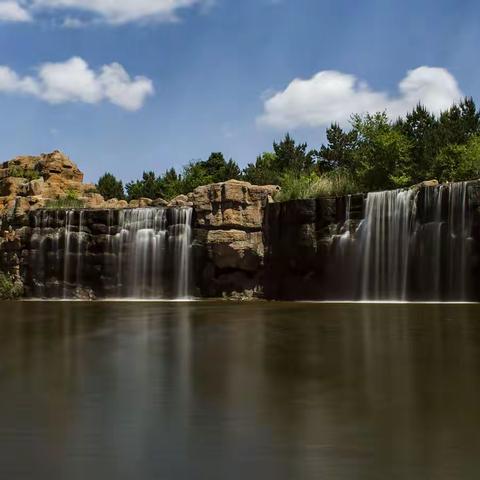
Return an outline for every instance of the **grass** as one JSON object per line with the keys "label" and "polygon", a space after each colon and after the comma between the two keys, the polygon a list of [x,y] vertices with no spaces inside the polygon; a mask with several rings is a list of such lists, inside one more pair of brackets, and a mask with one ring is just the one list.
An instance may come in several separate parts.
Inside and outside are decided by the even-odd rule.
{"label": "grass", "polygon": [[19,166],[10,166],[8,169],[8,176],[12,177],[23,178],[24,178],[30,181],[35,180],[40,178],[40,174],[35,170],[33,169],[23,168]]}
{"label": "grass", "polygon": [[46,208],[51,209],[60,209],[58,210],[67,209],[80,209],[85,207],[85,202],[78,197],[78,192],[74,190],[68,190],[65,196],[55,199],[48,200],[46,203]]}
{"label": "grass", "polygon": [[320,175],[313,173],[309,175],[298,176],[288,173],[282,177],[281,185],[282,189],[275,198],[276,201],[284,201],[302,199],[310,199],[322,197],[330,197],[341,196],[358,192],[359,190],[357,186],[350,175],[338,171]]}

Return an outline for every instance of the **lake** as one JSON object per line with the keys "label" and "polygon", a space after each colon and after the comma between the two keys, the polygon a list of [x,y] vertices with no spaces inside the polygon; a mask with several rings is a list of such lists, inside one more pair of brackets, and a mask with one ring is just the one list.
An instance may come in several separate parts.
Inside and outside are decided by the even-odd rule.
{"label": "lake", "polygon": [[477,479],[480,469],[480,305],[267,303],[195,302],[188,303],[108,302],[20,302],[0,304],[0,479],[104,479],[328,479]]}

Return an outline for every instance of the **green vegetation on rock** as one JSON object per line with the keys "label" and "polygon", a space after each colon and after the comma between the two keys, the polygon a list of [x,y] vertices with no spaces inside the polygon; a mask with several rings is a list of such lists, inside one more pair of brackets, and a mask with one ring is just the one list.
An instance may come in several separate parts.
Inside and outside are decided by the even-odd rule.
{"label": "green vegetation on rock", "polygon": [[0,299],[7,300],[19,298],[23,293],[23,287],[21,283],[13,280],[9,275],[4,273],[5,272],[0,272]]}
{"label": "green vegetation on rock", "polygon": [[75,190],[68,190],[65,196],[55,199],[48,200],[46,204],[46,208],[51,209],[79,209],[85,207],[85,202],[79,198],[79,193]]}
{"label": "green vegetation on rock", "polygon": [[15,166],[10,166],[8,169],[8,176],[12,177],[23,178],[24,178],[30,181],[35,180],[40,178],[40,176],[39,172],[34,169],[29,169],[14,165]]}

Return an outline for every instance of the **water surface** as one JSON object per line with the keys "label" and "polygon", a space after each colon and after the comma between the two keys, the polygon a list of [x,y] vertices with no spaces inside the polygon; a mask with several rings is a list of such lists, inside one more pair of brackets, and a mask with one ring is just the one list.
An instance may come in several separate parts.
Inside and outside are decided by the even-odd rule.
{"label": "water surface", "polygon": [[479,479],[480,461],[480,306],[476,305],[219,303],[104,303],[26,302],[0,304],[0,479],[142,479],[381,479]]}

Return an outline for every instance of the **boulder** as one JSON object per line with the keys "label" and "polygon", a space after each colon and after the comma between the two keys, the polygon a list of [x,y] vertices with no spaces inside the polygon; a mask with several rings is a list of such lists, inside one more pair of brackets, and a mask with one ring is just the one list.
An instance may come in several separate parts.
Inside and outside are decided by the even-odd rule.
{"label": "boulder", "polygon": [[168,207],[191,207],[192,203],[187,195],[179,195],[173,199],[168,203]]}
{"label": "boulder", "polygon": [[129,203],[124,200],[119,200],[115,198],[111,199],[110,199],[105,202],[105,208],[110,209],[119,209],[128,208],[128,204]]}
{"label": "boulder", "polygon": [[158,198],[154,200],[153,199],[152,206],[159,207],[166,207],[168,204],[168,202],[162,198]]}
{"label": "boulder", "polygon": [[424,187],[434,187],[439,185],[439,184],[438,180],[434,179],[430,180],[427,180],[423,181],[416,185],[414,186],[419,188]]}
{"label": "boulder", "polygon": [[33,196],[38,196],[42,195],[44,190],[45,182],[43,178],[41,178],[30,181],[28,185],[28,195]]}
{"label": "boulder", "polygon": [[198,187],[188,196],[196,212],[198,225],[207,227],[247,229],[248,230],[261,229],[262,225],[264,208],[275,193],[280,189],[276,186],[255,186],[247,182],[235,180]]}
{"label": "boulder", "polygon": [[104,200],[103,196],[97,193],[90,193],[83,197],[80,198],[84,203],[85,208],[104,208],[105,204],[105,200]]}
{"label": "boulder", "polygon": [[260,232],[247,232],[240,230],[210,230],[206,236],[206,246],[209,257],[216,267],[220,269],[236,269],[244,271],[253,272],[257,271],[262,263],[264,251],[262,233]]}
{"label": "boulder", "polygon": [[26,191],[27,181],[25,178],[13,177],[4,177],[0,182],[0,196],[25,195]]}
{"label": "boulder", "polygon": [[146,208],[151,206],[153,202],[150,198],[140,198],[139,200],[139,204],[140,208]]}

